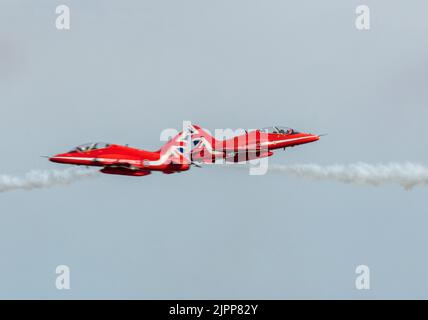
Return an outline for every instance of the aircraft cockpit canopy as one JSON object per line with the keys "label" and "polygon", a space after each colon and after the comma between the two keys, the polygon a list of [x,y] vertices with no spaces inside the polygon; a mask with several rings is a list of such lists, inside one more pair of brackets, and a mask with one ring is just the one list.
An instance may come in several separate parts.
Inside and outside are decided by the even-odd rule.
{"label": "aircraft cockpit canopy", "polygon": [[111,145],[110,144],[102,142],[97,142],[95,143],[89,143],[83,144],[77,147],[73,150],[72,151],[84,152],[96,150],[100,149],[107,148]]}
{"label": "aircraft cockpit canopy", "polygon": [[262,128],[261,131],[269,133],[284,134],[298,134],[299,132],[289,127],[279,126],[274,126],[270,127]]}

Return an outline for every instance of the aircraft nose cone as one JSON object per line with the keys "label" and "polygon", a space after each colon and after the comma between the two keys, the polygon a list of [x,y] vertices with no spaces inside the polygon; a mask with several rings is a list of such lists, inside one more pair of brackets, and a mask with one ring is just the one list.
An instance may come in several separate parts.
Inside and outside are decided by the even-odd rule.
{"label": "aircraft nose cone", "polygon": [[49,161],[54,162],[58,162],[58,157],[56,156],[51,156],[53,157],[49,157]]}
{"label": "aircraft nose cone", "polygon": [[320,136],[319,135],[309,134],[307,136],[309,141],[312,142],[318,141],[320,138]]}
{"label": "aircraft nose cone", "polygon": [[66,161],[67,154],[60,154],[56,155],[49,157],[49,161],[57,163],[63,163],[65,159]]}

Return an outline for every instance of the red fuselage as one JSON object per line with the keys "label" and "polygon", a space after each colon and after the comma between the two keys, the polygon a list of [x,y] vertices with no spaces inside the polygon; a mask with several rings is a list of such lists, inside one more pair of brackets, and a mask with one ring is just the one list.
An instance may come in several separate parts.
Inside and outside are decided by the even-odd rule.
{"label": "red fuselage", "polygon": [[165,173],[171,173],[189,170],[189,165],[184,158],[182,160],[180,155],[164,153],[162,155],[161,151],[152,152],[113,144],[102,144],[102,147],[97,147],[97,144],[90,144],[89,146],[77,147],[76,149],[66,153],[56,155],[50,158],[50,161],[58,163],[76,165],[104,167],[100,171],[104,173],[139,176],[148,175],[152,171],[161,171]]}
{"label": "red fuselage", "polygon": [[273,155],[272,150],[289,147],[314,142],[319,140],[320,136],[312,134],[298,132],[290,128],[276,127],[269,128],[262,130],[254,130],[234,137],[230,139],[218,140],[209,134],[203,129],[197,126],[193,126],[192,143],[192,159],[204,162],[213,162],[217,159],[225,159],[229,162],[241,162]]}

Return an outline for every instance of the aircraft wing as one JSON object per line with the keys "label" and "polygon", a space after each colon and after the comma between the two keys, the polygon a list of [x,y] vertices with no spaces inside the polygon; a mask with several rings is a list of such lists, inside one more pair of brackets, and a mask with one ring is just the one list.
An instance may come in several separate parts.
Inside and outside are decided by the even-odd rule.
{"label": "aircraft wing", "polygon": [[245,151],[241,152],[234,152],[228,153],[224,160],[227,162],[241,162],[262,158],[269,157],[273,155],[272,151]]}
{"label": "aircraft wing", "polygon": [[104,166],[104,168],[100,170],[102,173],[111,174],[125,175],[134,176],[143,176],[151,174],[151,170],[145,170],[140,167],[127,163],[118,163],[116,164],[115,164]]}

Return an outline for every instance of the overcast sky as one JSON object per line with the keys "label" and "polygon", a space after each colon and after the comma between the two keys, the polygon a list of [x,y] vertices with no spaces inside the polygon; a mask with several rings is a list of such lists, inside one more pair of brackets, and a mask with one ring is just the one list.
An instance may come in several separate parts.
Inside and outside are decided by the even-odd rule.
{"label": "overcast sky", "polygon": [[[375,163],[411,161],[426,164],[427,138],[428,6],[427,1],[315,1],[253,0],[73,1],[30,1],[2,0],[0,6],[0,173],[21,175],[30,170],[66,168],[38,156],[63,152],[85,142],[100,140],[154,150],[160,147],[159,135],[164,128],[180,128],[184,119],[208,128],[256,128],[277,124],[315,133],[329,133],[317,143],[277,152],[270,161],[281,164],[302,163],[328,164],[362,162]],[[215,168],[193,169],[189,172],[171,175],[155,174],[142,178],[102,175],[64,187],[0,194],[0,298],[395,298],[428,298],[428,283],[426,187],[407,192],[397,186],[375,187],[344,185],[331,182],[313,182],[278,174],[251,176],[244,171]],[[60,31],[55,28],[55,8],[62,3],[71,6],[71,31]],[[371,9],[371,30],[362,32],[355,28],[355,7],[366,3]],[[55,287],[55,266],[65,264],[71,268],[71,291],[58,291]],[[356,265],[369,265],[371,273],[371,291],[359,291],[354,287]]]}

